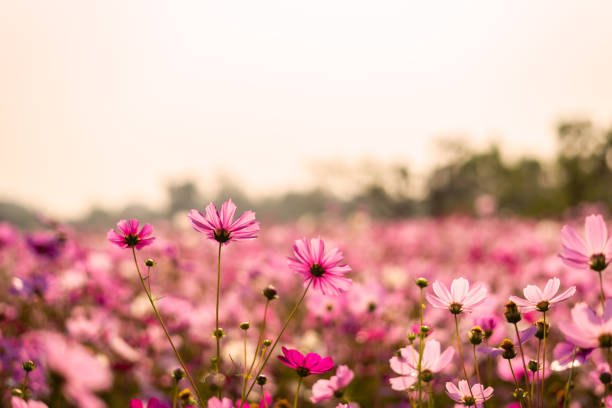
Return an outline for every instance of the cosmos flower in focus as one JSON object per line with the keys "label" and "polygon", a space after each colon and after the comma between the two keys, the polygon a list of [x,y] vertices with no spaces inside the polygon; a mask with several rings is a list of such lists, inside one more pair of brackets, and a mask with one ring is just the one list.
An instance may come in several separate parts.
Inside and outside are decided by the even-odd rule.
{"label": "cosmos flower in focus", "polygon": [[494,391],[492,387],[487,387],[486,389],[479,383],[472,385],[471,390],[466,380],[460,380],[457,387],[453,382],[446,382],[446,391],[450,398],[456,402],[468,407],[473,406],[480,408],[484,402],[492,397]]}
{"label": "cosmos flower in focus", "polygon": [[220,212],[212,202],[206,207],[204,215],[199,210],[193,209],[189,212],[188,217],[192,226],[196,231],[204,233],[209,239],[217,241],[221,244],[226,245],[233,241],[238,241],[258,238],[259,224],[255,219],[255,213],[251,211],[246,211],[237,219],[233,221],[237,207],[230,199],[221,205]]}
{"label": "cosmos flower in focus", "polygon": [[322,379],[315,382],[312,388],[312,396],[310,399],[312,403],[318,403],[332,398],[333,397],[350,383],[354,377],[354,372],[345,365],[340,365],[336,371],[336,375],[332,376],[329,380]]}
{"label": "cosmos flower in focus", "polygon": [[147,223],[143,225],[142,229],[138,232],[139,226],[139,221],[135,219],[128,220],[120,220],[117,225],[119,233],[112,229],[107,233],[107,240],[121,248],[133,248],[140,249],[153,243],[155,238],[150,236],[153,232],[153,227]]}
{"label": "cosmos flower in focus", "polygon": [[443,284],[436,280],[432,285],[435,295],[427,294],[425,298],[436,308],[448,309],[454,314],[459,314],[464,311],[471,312],[473,308],[484,302],[487,295],[487,289],[480,283],[475,285],[471,288],[467,279],[461,277],[453,280],[450,290]]}
{"label": "cosmos flower in focus", "polygon": [[305,356],[299,352],[299,351],[282,347],[282,349],[284,356],[278,356],[279,360],[285,365],[295,370],[300,377],[305,377],[312,374],[321,374],[329,371],[334,367],[334,363],[331,357],[327,357],[323,358],[316,353],[309,353]]}
{"label": "cosmos flower in focus", "polygon": [[566,225],[562,228],[561,235],[563,252],[559,256],[567,266],[575,269],[584,270],[591,269],[598,272],[603,271],[608,265],[612,257],[612,245],[610,240],[608,239],[607,228],[602,216],[598,214],[586,217],[585,222],[585,232],[586,240],[581,236],[571,227]]}
{"label": "cosmos flower in focus", "polygon": [[512,301],[522,309],[535,310],[542,312],[548,311],[553,304],[561,302],[568,299],[573,296],[576,290],[575,285],[569,288],[560,294],[556,295],[560,286],[560,280],[556,277],[548,281],[543,291],[538,287],[534,285],[528,285],[524,290],[525,299],[514,296],[510,296],[510,300]]}
{"label": "cosmos flower in focus", "polygon": [[338,295],[348,290],[352,283],[351,279],[342,276],[351,271],[351,267],[347,265],[340,265],[343,261],[342,252],[336,248],[329,250],[325,254],[325,246],[323,241],[319,238],[312,238],[309,243],[305,238],[296,241],[293,247],[293,257],[288,258],[289,268],[301,274],[307,282],[312,279],[312,287],[325,295]]}

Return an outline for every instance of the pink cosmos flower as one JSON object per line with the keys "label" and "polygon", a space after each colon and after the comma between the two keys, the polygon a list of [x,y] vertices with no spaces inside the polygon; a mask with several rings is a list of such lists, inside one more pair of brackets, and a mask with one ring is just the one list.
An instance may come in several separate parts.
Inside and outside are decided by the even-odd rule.
{"label": "pink cosmos flower", "polygon": [[224,398],[221,400],[216,397],[211,397],[207,402],[207,408],[233,408],[232,400],[228,398]]}
{"label": "pink cosmos flower", "polygon": [[170,407],[166,404],[162,403],[156,398],[150,398],[146,406],[143,403],[140,399],[132,399],[130,402],[129,408],[168,408]]}
{"label": "pink cosmos flower", "polygon": [[457,387],[453,382],[446,382],[446,391],[450,398],[457,402],[466,406],[474,406],[478,408],[482,407],[482,403],[491,398],[494,391],[492,387],[488,387],[485,389],[479,382],[471,386],[471,393],[468,383],[464,380],[460,380]]}
{"label": "pink cosmos flower", "polygon": [[612,258],[612,241],[608,240],[607,228],[602,216],[598,214],[586,217],[585,222],[585,230],[586,240],[581,237],[572,227],[566,225],[562,228],[561,235],[563,252],[559,256],[567,266],[575,269],[584,270],[591,269],[600,272],[606,268]]}
{"label": "pink cosmos flower", "polygon": [[232,241],[238,241],[257,238],[257,234],[259,231],[259,224],[255,219],[255,213],[251,211],[246,211],[237,219],[233,221],[237,207],[230,199],[221,205],[220,212],[212,202],[205,208],[205,215],[193,208],[189,213],[188,217],[192,226],[196,231],[204,233],[209,239],[214,240],[224,245],[228,244]]}
{"label": "pink cosmos flower", "polygon": [[332,358],[328,357],[323,358],[316,353],[310,353],[305,356],[299,352],[299,351],[282,347],[282,349],[284,356],[278,356],[279,360],[285,365],[296,370],[297,374],[301,377],[305,377],[312,374],[321,374],[331,370],[334,365]]}
{"label": "pink cosmos flower", "polygon": [[312,393],[311,402],[316,403],[331,399],[338,392],[349,384],[354,377],[354,372],[345,365],[340,365],[337,369],[336,374],[328,380],[319,380],[315,382],[312,388]]}
{"label": "pink cosmos flower", "polygon": [[436,280],[432,285],[435,295],[427,294],[425,298],[436,308],[449,309],[454,314],[458,314],[464,311],[471,312],[473,308],[485,301],[487,294],[486,288],[480,283],[475,285],[471,288],[467,279],[461,277],[453,281],[449,290],[445,285]]}
{"label": "pink cosmos flower", "polygon": [[[392,389],[399,391],[406,390],[417,381],[419,356],[418,351],[413,348],[413,346],[409,346],[404,348],[400,349],[400,357],[395,356],[390,359],[390,366],[395,373],[400,374],[400,377],[395,377],[390,379]],[[428,371],[431,373],[437,373],[444,369],[451,361],[454,355],[454,350],[451,346],[441,353],[441,347],[439,342],[435,340],[427,340],[424,346],[421,364],[422,372]]]}
{"label": "pink cosmos flower", "polygon": [[122,248],[133,248],[140,249],[153,243],[155,238],[150,236],[153,232],[153,228],[149,223],[144,224],[140,232],[138,231],[139,225],[139,221],[135,219],[131,219],[129,220],[120,220],[117,225],[120,234],[111,228],[107,234],[107,239],[112,243]]}
{"label": "pink cosmos flower", "polygon": [[343,275],[351,271],[351,267],[347,265],[339,265],[343,262],[342,252],[336,248],[334,248],[325,253],[325,248],[323,240],[316,238],[311,239],[310,243],[304,238],[295,241],[293,248],[294,257],[288,258],[289,268],[296,272],[300,273],[306,281],[312,280],[312,287],[325,295],[338,295],[349,290],[352,280],[343,276]]}
{"label": "pink cosmos flower", "polygon": [[551,365],[551,369],[554,371],[562,371],[568,369],[572,366],[577,367],[585,363],[594,350],[593,348],[584,349],[579,347],[574,357],[574,353],[575,345],[567,342],[560,342],[554,347],[553,354],[555,359]]}
{"label": "pink cosmos flower", "polygon": [[548,311],[553,304],[561,302],[568,299],[573,296],[576,290],[575,286],[573,286],[556,296],[560,286],[560,280],[556,277],[548,281],[543,291],[538,287],[534,285],[529,285],[523,289],[526,300],[515,296],[510,296],[510,300],[523,309],[530,310],[536,310],[542,312]]}
{"label": "pink cosmos flower", "polygon": [[567,340],[577,346],[585,349],[598,347],[605,348],[612,347],[612,299],[607,299],[605,302],[603,317],[599,316],[584,303],[579,303],[575,305],[571,311],[572,321],[561,321],[559,325]]}
{"label": "pink cosmos flower", "polygon": [[27,401],[15,396],[14,395],[11,399],[11,408],[48,408],[48,407],[45,403],[38,401],[31,400]]}

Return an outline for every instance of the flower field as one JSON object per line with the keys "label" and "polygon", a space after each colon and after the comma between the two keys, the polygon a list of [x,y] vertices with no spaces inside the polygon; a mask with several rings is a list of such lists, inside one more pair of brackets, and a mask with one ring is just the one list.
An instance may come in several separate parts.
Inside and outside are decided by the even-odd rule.
{"label": "flower field", "polygon": [[612,304],[605,301],[611,290],[606,269],[612,255],[603,217],[597,216],[560,221],[493,217],[479,219],[456,217],[380,221],[358,212],[345,219],[303,217],[288,225],[256,219],[255,214],[235,207],[231,201],[152,225],[130,219],[102,231],[77,231],[66,225],[50,224],[40,231],[20,231],[8,224],[0,225],[0,356],[2,407],[225,407],[397,407],[596,407],[606,400],[610,381],[609,352],[612,345]]}

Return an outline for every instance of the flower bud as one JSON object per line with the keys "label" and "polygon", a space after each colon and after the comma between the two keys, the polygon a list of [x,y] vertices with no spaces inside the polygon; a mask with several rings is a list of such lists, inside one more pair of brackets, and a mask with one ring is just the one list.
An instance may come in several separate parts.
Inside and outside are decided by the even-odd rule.
{"label": "flower bud", "polygon": [[245,330],[245,331],[249,329],[250,327],[250,323],[248,322],[241,322],[239,326],[241,330]]}
{"label": "flower bud", "polygon": [[602,372],[599,377],[600,381],[604,384],[606,385],[611,383],[612,381],[612,377],[611,373],[607,372]]}
{"label": "flower bud", "polygon": [[213,337],[218,338],[223,338],[225,335],[224,330],[221,328],[217,329],[216,328],[213,332]]}
{"label": "flower bud", "polygon": [[145,265],[148,267],[154,267],[156,263],[155,262],[153,259],[149,258],[145,260]]}
{"label": "flower bud", "polygon": [[511,340],[507,339],[504,339],[499,347],[504,350],[502,354],[502,357],[509,360],[514,358],[517,355],[514,344]]}
{"label": "flower bud", "polygon": [[420,327],[420,332],[426,336],[431,330],[430,326],[424,325]]}
{"label": "flower bud", "polygon": [[505,308],[504,315],[508,323],[514,324],[519,322],[522,319],[521,314],[519,309],[517,305],[512,301],[508,301],[505,305]]}
{"label": "flower bud", "polygon": [[281,399],[277,401],[274,403],[273,408],[290,408],[293,406],[285,399]]}
{"label": "flower bud", "polygon": [[414,333],[410,333],[408,336],[408,341],[409,339],[410,343],[413,343],[416,338],[416,334]]}
{"label": "flower bud", "polygon": [[264,339],[266,340],[263,340],[262,344],[264,345],[262,346],[268,347],[272,344],[272,340],[268,339]]}
{"label": "flower bud", "polygon": [[477,345],[481,344],[484,339],[485,334],[482,328],[478,326],[474,326],[470,331],[468,336],[469,340],[472,345]]}
{"label": "flower bud", "polygon": [[28,373],[34,370],[36,366],[35,367],[35,363],[31,360],[27,360],[22,363],[22,367],[24,371],[28,372]]}
{"label": "flower bud", "polygon": [[516,388],[513,393],[513,397],[517,400],[521,400],[526,398],[527,395],[525,391],[521,388]]}
{"label": "flower bud", "polygon": [[538,362],[534,360],[530,360],[528,363],[528,370],[534,373],[538,371]]}
{"label": "flower bud", "polygon": [[172,373],[172,376],[176,382],[178,382],[185,377],[185,375],[184,371],[180,368],[176,368]]}
{"label": "flower bud", "polygon": [[422,289],[427,287],[428,285],[428,280],[422,277],[419,277],[416,281],[416,285],[420,288]]}
{"label": "flower bud", "polygon": [[267,377],[264,375],[259,375],[256,379],[257,384],[261,386],[265,385],[267,382]]}
{"label": "flower bud", "polygon": [[11,394],[12,396],[16,396],[22,398],[23,398],[23,392],[22,390],[18,388],[15,388],[11,390]]}
{"label": "flower bud", "polygon": [[262,292],[263,295],[270,301],[274,299],[278,298],[277,293],[277,291],[274,286],[270,285],[268,285]]}
{"label": "flower bud", "polygon": [[543,340],[545,333],[547,338],[548,337],[549,337],[550,328],[550,324],[542,319],[538,319],[540,320],[536,321],[536,326],[538,329],[535,335],[539,340]]}

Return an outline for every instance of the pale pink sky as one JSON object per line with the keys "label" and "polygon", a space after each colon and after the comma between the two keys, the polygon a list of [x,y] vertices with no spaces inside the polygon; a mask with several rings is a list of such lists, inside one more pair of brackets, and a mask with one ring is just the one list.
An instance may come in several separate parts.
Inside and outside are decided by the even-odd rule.
{"label": "pale pink sky", "polygon": [[1,158],[0,199],[17,199],[56,215],[78,216],[91,204],[116,207],[135,200],[161,204],[164,182],[191,175],[206,188],[221,170],[240,181],[251,192],[262,193],[309,186],[309,163],[320,159],[405,161],[421,171],[436,163],[431,142],[440,135],[465,134],[477,145],[498,139],[510,154],[530,153],[545,157],[554,153],[554,124],[561,116],[586,115],[605,127],[612,121],[612,2],[606,1],[322,1],[166,1],[145,0],[63,1],[0,1],[0,110]]}

